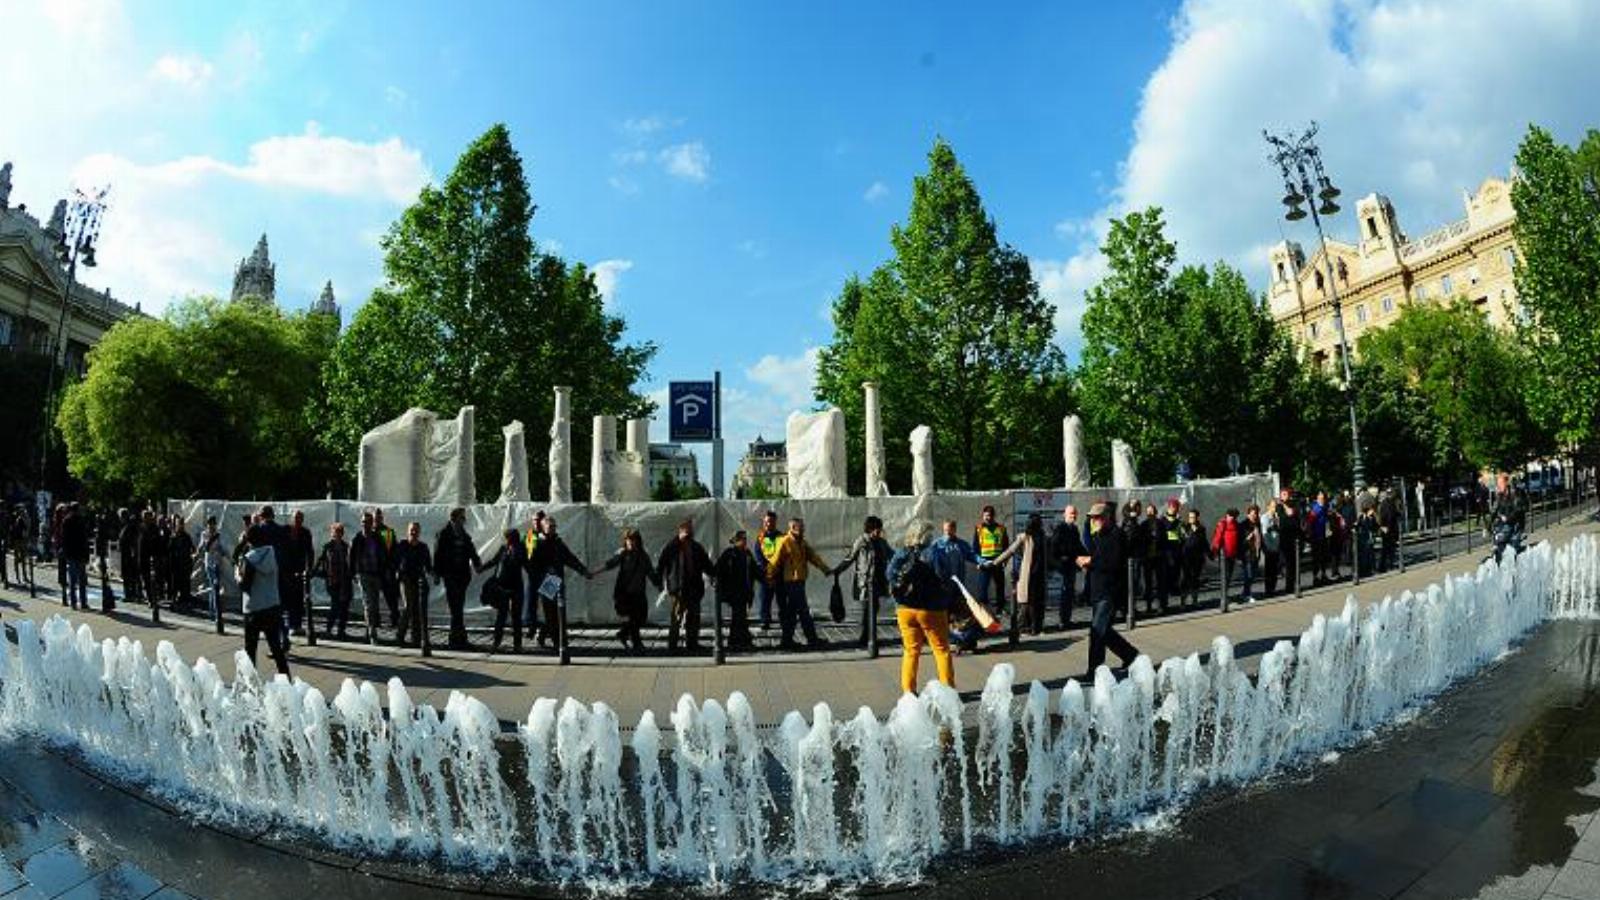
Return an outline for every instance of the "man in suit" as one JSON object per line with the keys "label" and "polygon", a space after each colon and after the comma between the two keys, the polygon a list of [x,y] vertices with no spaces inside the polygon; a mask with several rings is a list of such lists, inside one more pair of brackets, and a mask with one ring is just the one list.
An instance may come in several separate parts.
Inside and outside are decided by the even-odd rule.
{"label": "man in suit", "polygon": [[1126,669],[1139,655],[1135,647],[1112,629],[1113,614],[1119,594],[1117,586],[1123,582],[1117,577],[1125,568],[1128,561],[1123,533],[1116,526],[1114,508],[1103,503],[1096,503],[1090,511],[1092,529],[1086,554],[1077,558],[1078,565],[1089,573],[1092,614],[1087,678],[1092,679],[1096,670],[1104,662],[1107,648],[1118,655]]}

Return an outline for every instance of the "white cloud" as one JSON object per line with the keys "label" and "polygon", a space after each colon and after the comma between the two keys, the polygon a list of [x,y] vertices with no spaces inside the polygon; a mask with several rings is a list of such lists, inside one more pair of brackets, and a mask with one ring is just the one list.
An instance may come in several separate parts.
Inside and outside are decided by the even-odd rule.
{"label": "white cloud", "polygon": [[783,421],[789,411],[810,407],[813,403],[819,347],[811,347],[797,355],[785,357],[774,354],[766,354],[745,370],[745,376],[755,385],[765,390],[783,409],[777,421]]}
{"label": "white cloud", "polygon": [[700,140],[663,147],[657,154],[657,158],[666,173],[677,178],[703,184],[710,176],[711,158],[709,152]]}
{"label": "white cloud", "polygon": [[642,138],[670,128],[681,126],[685,119],[668,117],[661,114],[652,114],[647,116],[626,118],[621,124],[621,130],[628,134]]}
{"label": "white cloud", "polygon": [[640,149],[614,151],[612,157],[614,163],[621,166],[632,166],[641,165],[649,161],[650,155],[646,150]]}
{"label": "white cloud", "polygon": [[875,204],[886,198],[889,194],[889,189],[885,183],[880,180],[874,182],[864,191],[863,198],[866,202]]}
{"label": "white cloud", "polygon": [[[1543,123],[1571,142],[1593,121],[1593,96],[1600,92],[1600,68],[1592,64],[1592,47],[1600,28],[1600,4],[1562,0],[1541,0],[1509,6],[1495,0],[1189,0],[1174,19],[1172,47],[1143,90],[1131,145],[1107,204],[1086,223],[1071,219],[1057,229],[1076,254],[1064,262],[1035,261],[1067,320],[1075,321],[1082,288],[1092,283],[1099,262],[1098,241],[1108,218],[1150,205],[1161,205],[1183,262],[1228,261],[1259,285],[1264,282],[1264,248],[1284,236],[1310,244],[1311,229],[1281,221],[1281,179],[1267,157],[1261,129],[1301,128],[1315,118],[1328,173],[1345,194],[1347,211],[1366,193],[1381,192],[1393,199],[1404,229],[1415,236],[1464,216],[1460,194],[1490,175],[1505,175],[1528,122]],[[1329,223],[1334,234],[1354,234],[1348,212]]]}
{"label": "white cloud", "polygon": [[384,89],[384,94],[385,100],[390,106],[398,108],[406,108],[409,104],[409,94],[403,89],[395,85],[387,85]]}
{"label": "white cloud", "polygon": [[613,308],[616,302],[615,298],[619,287],[622,275],[633,268],[634,264],[630,259],[607,259],[594,264],[591,269],[596,287],[602,297],[604,305],[608,308]]}
{"label": "white cloud", "polygon": [[214,74],[214,66],[203,58],[196,55],[165,54],[157,59],[150,69],[150,76],[157,80],[166,82],[188,89],[197,89],[209,84]]}

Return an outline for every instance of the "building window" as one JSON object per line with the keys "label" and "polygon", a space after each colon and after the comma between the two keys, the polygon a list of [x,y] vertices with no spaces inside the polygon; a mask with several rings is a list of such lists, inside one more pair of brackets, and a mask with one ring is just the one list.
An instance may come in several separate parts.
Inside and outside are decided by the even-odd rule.
{"label": "building window", "polygon": [[1394,312],[1394,301],[1392,296],[1384,296],[1381,301],[1381,309],[1384,314],[1388,314]]}
{"label": "building window", "polygon": [[0,349],[9,349],[12,345],[14,322],[13,318],[7,313],[0,312]]}
{"label": "building window", "polygon": [[1369,215],[1366,220],[1369,233],[1369,238],[1374,239],[1378,238],[1379,235],[1378,228],[1375,217]]}
{"label": "building window", "polygon": [[1309,338],[1314,341],[1318,336],[1318,328],[1317,323],[1313,322],[1308,324],[1307,331]]}
{"label": "building window", "polygon": [[1467,269],[1467,275],[1470,283],[1476,285],[1480,279],[1480,273],[1479,268],[1475,263]]}
{"label": "building window", "polygon": [[1277,281],[1282,282],[1286,280],[1285,267],[1283,261],[1278,261],[1276,265]]}
{"label": "building window", "polygon": [[1451,275],[1446,275],[1441,278],[1441,294],[1445,299],[1449,299],[1453,293],[1453,281]]}
{"label": "building window", "polygon": [[1323,273],[1319,270],[1315,274],[1315,286],[1318,291],[1322,291],[1325,289]]}
{"label": "building window", "polygon": [[1356,318],[1357,322],[1364,324],[1367,320],[1367,309],[1364,304],[1360,304],[1355,307]]}
{"label": "building window", "polygon": [[1516,252],[1514,247],[1507,247],[1502,249],[1502,258],[1508,270],[1514,269],[1516,262]]}

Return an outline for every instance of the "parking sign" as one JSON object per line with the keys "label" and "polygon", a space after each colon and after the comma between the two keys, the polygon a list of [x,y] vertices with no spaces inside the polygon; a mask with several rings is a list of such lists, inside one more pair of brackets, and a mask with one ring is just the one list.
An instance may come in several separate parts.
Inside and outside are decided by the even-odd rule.
{"label": "parking sign", "polygon": [[715,389],[712,381],[693,381],[689,382],[670,382],[669,387],[669,439],[673,442],[711,441],[715,436]]}

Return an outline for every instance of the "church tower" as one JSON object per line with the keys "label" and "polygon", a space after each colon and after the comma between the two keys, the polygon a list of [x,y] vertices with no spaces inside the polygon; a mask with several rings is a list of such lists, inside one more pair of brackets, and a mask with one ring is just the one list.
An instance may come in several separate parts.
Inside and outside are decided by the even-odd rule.
{"label": "church tower", "polygon": [[314,314],[331,316],[338,320],[342,321],[341,311],[335,299],[330,279],[325,285],[319,297],[310,308],[310,313]]}
{"label": "church tower", "polygon": [[271,305],[275,303],[275,266],[269,259],[267,237],[263,233],[251,255],[240,262],[236,270],[230,301],[237,302],[246,299]]}

